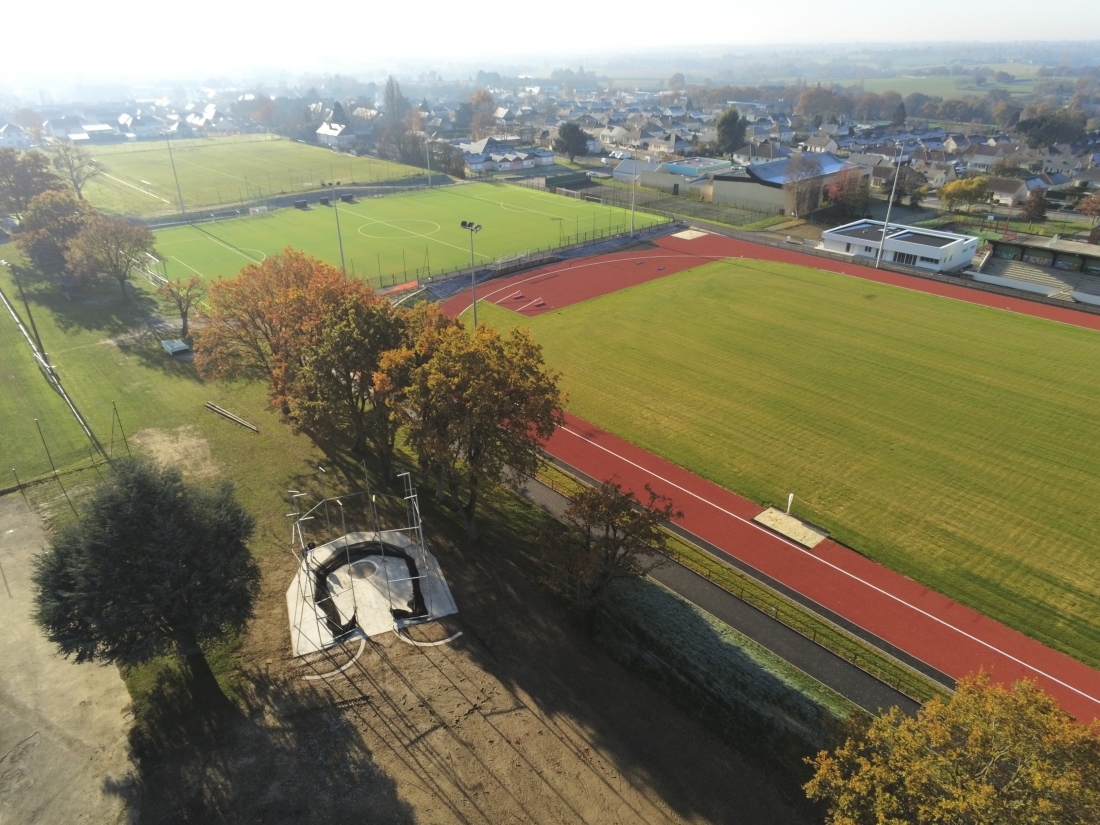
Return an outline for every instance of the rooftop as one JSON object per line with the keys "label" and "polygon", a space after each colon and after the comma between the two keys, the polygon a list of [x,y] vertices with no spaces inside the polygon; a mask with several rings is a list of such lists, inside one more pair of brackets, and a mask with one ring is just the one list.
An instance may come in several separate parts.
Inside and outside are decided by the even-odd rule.
{"label": "rooftop", "polygon": [[[937,248],[945,247],[959,240],[971,239],[970,236],[891,223],[886,233],[887,239]],[[875,243],[882,242],[884,224],[880,221],[862,220],[825,231],[827,234]]]}

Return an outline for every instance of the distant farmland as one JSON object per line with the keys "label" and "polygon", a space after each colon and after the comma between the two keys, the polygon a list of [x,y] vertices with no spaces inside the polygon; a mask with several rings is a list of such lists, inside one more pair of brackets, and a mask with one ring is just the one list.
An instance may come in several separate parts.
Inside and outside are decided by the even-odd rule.
{"label": "distant farmland", "polygon": [[170,153],[167,141],[149,141],[91,148],[92,153],[106,171],[87,185],[84,196],[96,207],[114,214],[148,217],[178,214],[179,203],[172,165],[173,161],[186,210],[206,210],[284,194],[316,190],[325,182],[338,180],[345,184],[395,181],[424,175],[424,170],[370,157],[354,157],[324,148],[264,135],[254,136],[172,140]]}

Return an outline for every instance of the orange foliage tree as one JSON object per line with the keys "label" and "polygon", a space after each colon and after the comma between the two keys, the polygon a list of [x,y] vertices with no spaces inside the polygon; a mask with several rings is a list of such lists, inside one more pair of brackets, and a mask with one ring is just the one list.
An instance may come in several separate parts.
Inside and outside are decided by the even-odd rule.
{"label": "orange foliage tree", "polygon": [[963,680],[951,700],[932,699],[912,718],[895,709],[876,719],[831,754],[823,751],[810,761],[816,772],[804,788],[811,799],[827,803],[829,825],[917,825],[947,823],[973,825],[1039,825],[1043,823],[1081,825],[1100,822],[1100,725],[1081,726],[1033,683],[1021,680],[1010,689],[992,682],[986,673]]}

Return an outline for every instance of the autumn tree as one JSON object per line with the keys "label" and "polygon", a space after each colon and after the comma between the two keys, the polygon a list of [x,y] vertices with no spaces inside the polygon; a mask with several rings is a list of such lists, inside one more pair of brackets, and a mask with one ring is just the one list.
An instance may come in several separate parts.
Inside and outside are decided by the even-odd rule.
{"label": "autumn tree", "polygon": [[88,181],[101,174],[104,170],[88,152],[79,146],[68,141],[62,141],[57,144],[53,151],[52,164],[64,181],[73,187],[79,200],[83,200],[82,192],[83,188]]}
{"label": "autumn tree", "polygon": [[551,579],[576,605],[581,612],[585,632],[590,638],[595,632],[599,606],[615,582],[644,577],[667,560],[668,534],[660,527],[666,523],[683,517],[669,498],[659,495],[647,484],[645,488],[647,499],[641,502],[633,491],[625,490],[615,477],[595,486],[572,493],[563,517],[569,530],[562,541],[545,541],[543,558]]}
{"label": "autumn tree", "polygon": [[496,130],[495,112],[496,104],[492,94],[484,89],[477,89],[469,100],[471,111],[470,131],[474,140],[480,140],[493,134]]}
{"label": "autumn tree", "polygon": [[745,118],[741,117],[736,107],[729,107],[722,112],[717,121],[717,150],[724,155],[731,155],[744,145],[747,122]]}
{"label": "autumn tree", "polygon": [[1009,688],[992,683],[987,673],[961,680],[955,695],[948,700],[936,696],[922,707],[914,719],[895,708],[871,722],[832,753],[823,751],[808,761],[816,772],[805,788],[809,798],[827,804],[829,825],[932,825],[936,823],[965,823],[976,825],[1039,825],[1045,823],[1084,825],[1100,821],[1100,725],[1079,725],[1032,682],[1022,681]]}
{"label": "autumn tree", "polygon": [[684,74],[680,72],[675,72],[670,78],[667,83],[667,89],[675,91],[682,90],[686,85],[686,79]]}
{"label": "autumn tree", "polygon": [[63,265],[70,243],[96,214],[94,209],[84,201],[77,200],[70,190],[62,189],[43,192],[31,200],[24,212],[14,239],[23,254],[41,269],[53,269]]}
{"label": "autumn tree", "polygon": [[1027,220],[1029,223],[1045,221],[1049,204],[1047,197],[1045,188],[1041,187],[1036,187],[1030,191],[1021,211],[1021,220]]}
{"label": "autumn tree", "polygon": [[527,329],[515,328],[505,337],[488,325],[480,325],[472,335],[459,325],[441,329],[432,358],[413,372],[403,414],[408,439],[424,465],[438,469],[465,524],[469,538],[477,539],[476,510],[480,490],[486,482],[502,480],[507,470],[533,474],[536,464],[536,450],[562,421],[562,397],[557,385],[557,374],[545,368],[541,348],[533,342]]}
{"label": "autumn tree", "polygon": [[[367,445],[381,429],[372,426],[374,374],[380,369],[383,353],[399,347],[402,342],[400,320],[390,302],[378,298],[363,281],[349,278],[340,291],[338,302],[320,306],[313,317],[302,319],[300,359],[289,368],[286,394],[291,416],[296,425],[315,435],[334,440],[350,438],[352,454],[359,459],[365,458]],[[394,442],[386,431],[376,449],[384,478],[389,476]]]}
{"label": "autumn tree", "polygon": [[131,224],[123,219],[97,215],[86,223],[79,233],[70,243],[65,256],[66,262],[74,275],[90,277],[102,274],[112,277],[118,281],[124,299],[128,299],[126,287],[135,267],[144,263],[155,250],[155,238],[147,226]]}
{"label": "autumn tree", "polygon": [[308,340],[302,330],[314,328],[326,307],[342,304],[351,280],[330,265],[288,246],[281,254],[269,256],[260,263],[244,266],[236,278],[216,281],[210,285],[203,325],[195,345],[195,363],[201,375],[209,379],[247,378],[267,381],[270,402],[285,415],[291,414],[288,395],[295,365],[300,364]]}
{"label": "autumn tree", "polygon": [[161,285],[157,291],[162,303],[178,312],[181,319],[181,338],[186,338],[189,334],[189,316],[196,304],[202,300],[206,293],[205,282],[201,276],[193,275],[185,279],[181,278],[170,279]]}
{"label": "autumn tree", "polygon": [[553,143],[553,152],[567,156],[571,163],[577,155],[583,155],[587,153],[587,144],[590,137],[576,122],[565,122],[558,129],[558,134]]}
{"label": "autumn tree", "polygon": [[[397,346],[382,352],[370,386],[370,405],[366,421],[368,436],[378,458],[383,477],[390,477],[396,439],[414,372],[426,364],[434,354],[442,331],[459,323],[443,314],[438,304],[422,302],[412,308],[400,307],[395,310],[401,340]],[[421,464],[423,479],[429,478],[431,466],[430,457],[425,454]]]}
{"label": "autumn tree", "polygon": [[954,209],[960,204],[966,204],[968,209],[977,203],[985,202],[989,197],[988,177],[984,176],[963,178],[944,184],[937,192],[938,197],[948,209]]}
{"label": "autumn tree", "polygon": [[1100,191],[1090,195],[1079,203],[1078,209],[1081,213],[1091,217],[1094,225],[1100,216]]}
{"label": "autumn tree", "polygon": [[62,655],[78,662],[101,661],[131,667],[171,652],[186,660],[197,698],[218,703],[227,702],[203,654],[203,646],[245,629],[260,588],[260,572],[247,547],[255,522],[237,501],[228,481],[209,489],[186,483],[177,469],[156,466],[147,460],[125,458],[114,461],[109,475],[92,492],[75,523],[59,527],[47,550],[33,562],[34,620]]}
{"label": "autumn tree", "polygon": [[10,215],[21,216],[31,201],[44,192],[63,188],[63,183],[50,169],[50,163],[47,156],[37,151],[22,152],[9,148],[0,148],[0,215]]}
{"label": "autumn tree", "polygon": [[792,156],[788,161],[785,170],[783,188],[785,194],[787,213],[794,217],[803,217],[818,207],[821,189],[820,179],[822,172],[820,160],[808,153],[800,153]]}
{"label": "autumn tree", "polygon": [[865,213],[870,201],[870,195],[869,184],[859,168],[845,168],[832,181],[825,186],[824,192],[830,203],[834,204],[844,215],[860,216]]}

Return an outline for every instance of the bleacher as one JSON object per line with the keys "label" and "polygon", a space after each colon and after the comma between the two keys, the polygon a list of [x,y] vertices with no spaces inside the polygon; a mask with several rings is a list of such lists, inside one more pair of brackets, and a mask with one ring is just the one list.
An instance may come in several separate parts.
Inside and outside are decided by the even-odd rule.
{"label": "bleacher", "polygon": [[1045,287],[1049,287],[1052,292],[1069,292],[1073,290],[1081,273],[1063,271],[1025,262],[999,258],[991,258],[982,269],[982,273],[1035,284]]}

